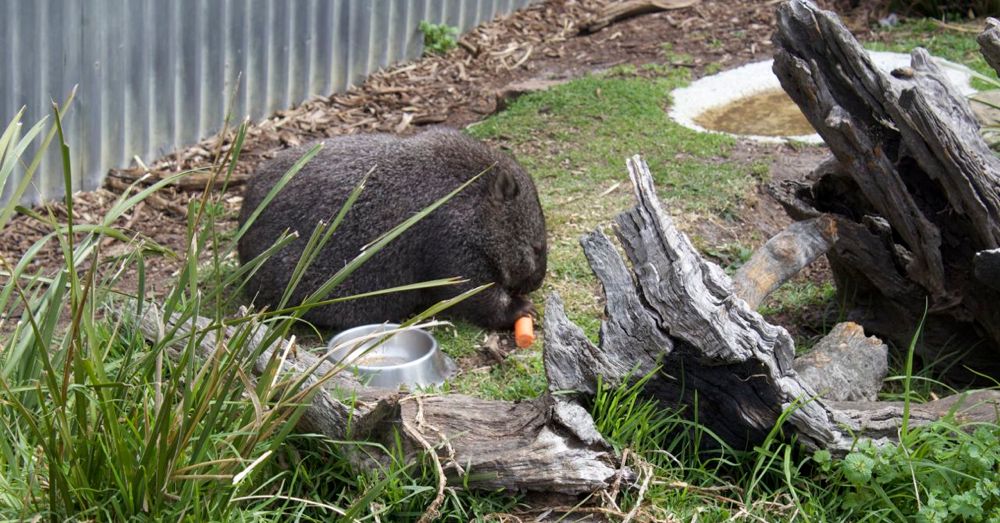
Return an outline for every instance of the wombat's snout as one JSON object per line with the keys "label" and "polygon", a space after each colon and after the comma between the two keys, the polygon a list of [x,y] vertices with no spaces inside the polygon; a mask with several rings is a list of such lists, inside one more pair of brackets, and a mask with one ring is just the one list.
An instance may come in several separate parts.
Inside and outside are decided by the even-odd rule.
{"label": "wombat's snout", "polygon": [[521,280],[512,282],[511,289],[520,294],[526,294],[540,287],[545,274],[546,258],[546,247],[544,242],[534,242],[522,249],[521,261],[523,269],[518,272],[524,276]]}

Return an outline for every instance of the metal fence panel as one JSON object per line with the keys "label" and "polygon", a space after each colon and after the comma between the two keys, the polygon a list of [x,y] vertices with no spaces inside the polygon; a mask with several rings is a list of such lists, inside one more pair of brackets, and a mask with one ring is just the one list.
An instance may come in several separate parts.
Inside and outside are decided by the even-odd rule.
{"label": "metal fence panel", "polygon": [[[63,123],[73,160],[72,190],[97,189],[109,168],[127,166],[134,156],[148,161],[217,132],[231,103],[235,117],[259,119],[312,97],[345,90],[379,68],[421,55],[422,37],[417,28],[421,20],[458,26],[462,32],[497,16],[525,6],[533,0],[0,0],[0,124],[4,125],[25,106],[24,127],[52,114],[52,101],[62,102],[76,85],[77,97]],[[52,147],[23,199],[25,204],[60,197],[65,189],[57,148]],[[17,174],[0,190],[0,202],[7,201],[18,181]]]}

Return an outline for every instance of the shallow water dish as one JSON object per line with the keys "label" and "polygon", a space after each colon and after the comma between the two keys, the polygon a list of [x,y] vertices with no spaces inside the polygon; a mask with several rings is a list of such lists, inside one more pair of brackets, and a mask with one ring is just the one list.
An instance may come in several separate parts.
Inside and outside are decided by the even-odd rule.
{"label": "shallow water dish", "polygon": [[350,366],[371,386],[383,388],[396,388],[401,385],[414,386],[424,386],[439,385],[456,370],[455,364],[442,352],[433,336],[424,330],[413,328],[402,330],[385,339],[379,334],[401,328],[398,324],[386,323],[365,325],[345,330],[332,338],[327,346],[330,351],[329,359],[333,362],[341,362]]}
{"label": "shallow water dish", "polygon": [[[716,132],[764,142],[782,142],[793,140],[811,143],[823,143],[818,134],[813,133],[811,127],[792,100],[782,91],[779,80],[772,72],[773,60],[749,64],[702,78],[671,93],[672,103],[670,117],[681,125],[700,132]],[[952,85],[962,94],[968,96],[976,91],[971,85],[972,72],[967,67],[934,57]],[[909,54],[870,51],[869,55],[876,66],[886,72],[911,64]]]}

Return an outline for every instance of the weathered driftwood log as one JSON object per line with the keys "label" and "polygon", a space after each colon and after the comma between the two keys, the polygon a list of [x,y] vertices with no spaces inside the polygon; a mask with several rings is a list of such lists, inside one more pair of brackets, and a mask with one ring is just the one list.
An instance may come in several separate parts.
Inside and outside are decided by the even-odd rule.
{"label": "weathered driftwood log", "polygon": [[828,144],[839,165],[825,167],[822,175],[782,194],[795,196],[783,202],[794,219],[805,219],[824,213],[835,215],[839,239],[828,255],[841,301],[848,305],[847,318],[903,348],[908,345],[928,307],[918,354],[927,362],[951,368],[949,376],[960,381],[972,378],[964,366],[1000,377],[1000,292],[973,279],[973,259],[977,252],[1000,247],[1000,163],[979,135],[979,127],[965,99],[953,89],[923,49],[913,51],[911,66],[888,75],[880,71],[834,14],[822,11],[807,0],[792,0],[779,7],[774,70],[784,88]]}
{"label": "weathered driftwood log", "polygon": [[[793,342],[785,329],[769,324],[734,292],[733,282],[718,266],[700,257],[686,236],[677,230],[657,199],[649,170],[638,156],[627,161],[639,204],[618,216],[616,233],[631,264],[631,271],[607,237],[598,230],[580,241],[606,294],[606,318],[602,324],[600,346],[595,345],[566,316],[558,295],[549,296],[545,311],[545,365],[551,389],[589,394],[595,390],[598,375],[611,384],[655,371],[643,391],[667,407],[683,409],[733,447],[747,448],[762,441],[787,410],[785,434],[794,433],[809,448],[844,452],[850,448],[856,435],[882,441],[894,439],[902,418],[900,405],[878,402],[837,403],[819,398],[816,390],[793,369]],[[981,419],[995,420],[1000,392],[976,392],[965,399],[954,397],[930,404],[912,406],[911,425],[920,425],[941,418],[959,400],[955,415],[964,420]],[[872,362],[885,354],[876,350]]]}
{"label": "weathered driftwood log", "polygon": [[[805,384],[826,400],[875,400],[888,370],[888,348],[877,337],[866,337],[862,327],[851,321],[838,324],[806,354],[795,359],[792,365]],[[817,217],[795,222],[766,242],[733,276],[734,294],[745,300],[750,308],[756,309],[768,295],[830,249],[837,237],[836,223],[830,216],[821,215]]]}
{"label": "weathered driftwood log", "polygon": [[[209,360],[219,345],[236,336],[249,336],[249,342],[242,348],[250,354],[265,345],[251,370],[259,376],[269,364],[280,360],[282,374],[308,376],[305,386],[323,381],[298,423],[297,430],[322,434],[336,440],[351,439],[376,441],[391,445],[394,432],[399,432],[410,456],[432,446],[438,454],[450,482],[461,485],[464,481],[473,488],[552,492],[571,494],[585,493],[609,486],[619,471],[612,450],[596,430],[588,413],[577,404],[547,396],[532,401],[514,402],[484,400],[460,395],[421,395],[364,387],[348,372],[338,371],[327,359],[302,349],[290,350],[289,341],[269,334],[265,325],[254,325],[249,332],[238,333],[233,327],[214,326],[206,317],[178,324],[170,319],[164,321],[155,309],[149,309],[137,323],[144,337],[155,343],[162,339],[165,329],[177,329],[177,334],[170,337],[177,345],[165,346],[169,357],[176,359],[181,353],[177,351],[194,335],[201,356]],[[362,456],[359,452],[358,459],[368,459],[372,450]]]}

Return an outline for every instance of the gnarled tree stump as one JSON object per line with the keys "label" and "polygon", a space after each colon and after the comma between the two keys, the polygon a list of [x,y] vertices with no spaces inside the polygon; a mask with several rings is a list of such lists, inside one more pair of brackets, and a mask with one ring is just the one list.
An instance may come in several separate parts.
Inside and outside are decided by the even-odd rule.
{"label": "gnarled tree stump", "polygon": [[946,368],[951,379],[968,382],[973,376],[964,367],[1000,377],[1000,293],[993,282],[976,280],[974,266],[977,253],[1000,247],[1000,162],[981,138],[978,124],[964,98],[952,87],[924,49],[914,50],[911,67],[883,74],[834,14],[820,10],[808,0],[793,0],[779,7],[774,70],[782,85],[829,146],[836,161],[820,168],[810,179],[787,183],[775,191],[793,219],[809,219],[824,213],[835,217],[839,238],[828,255],[841,302],[848,305],[847,318],[902,347],[908,347],[926,310],[926,319],[917,352],[924,362]]}

